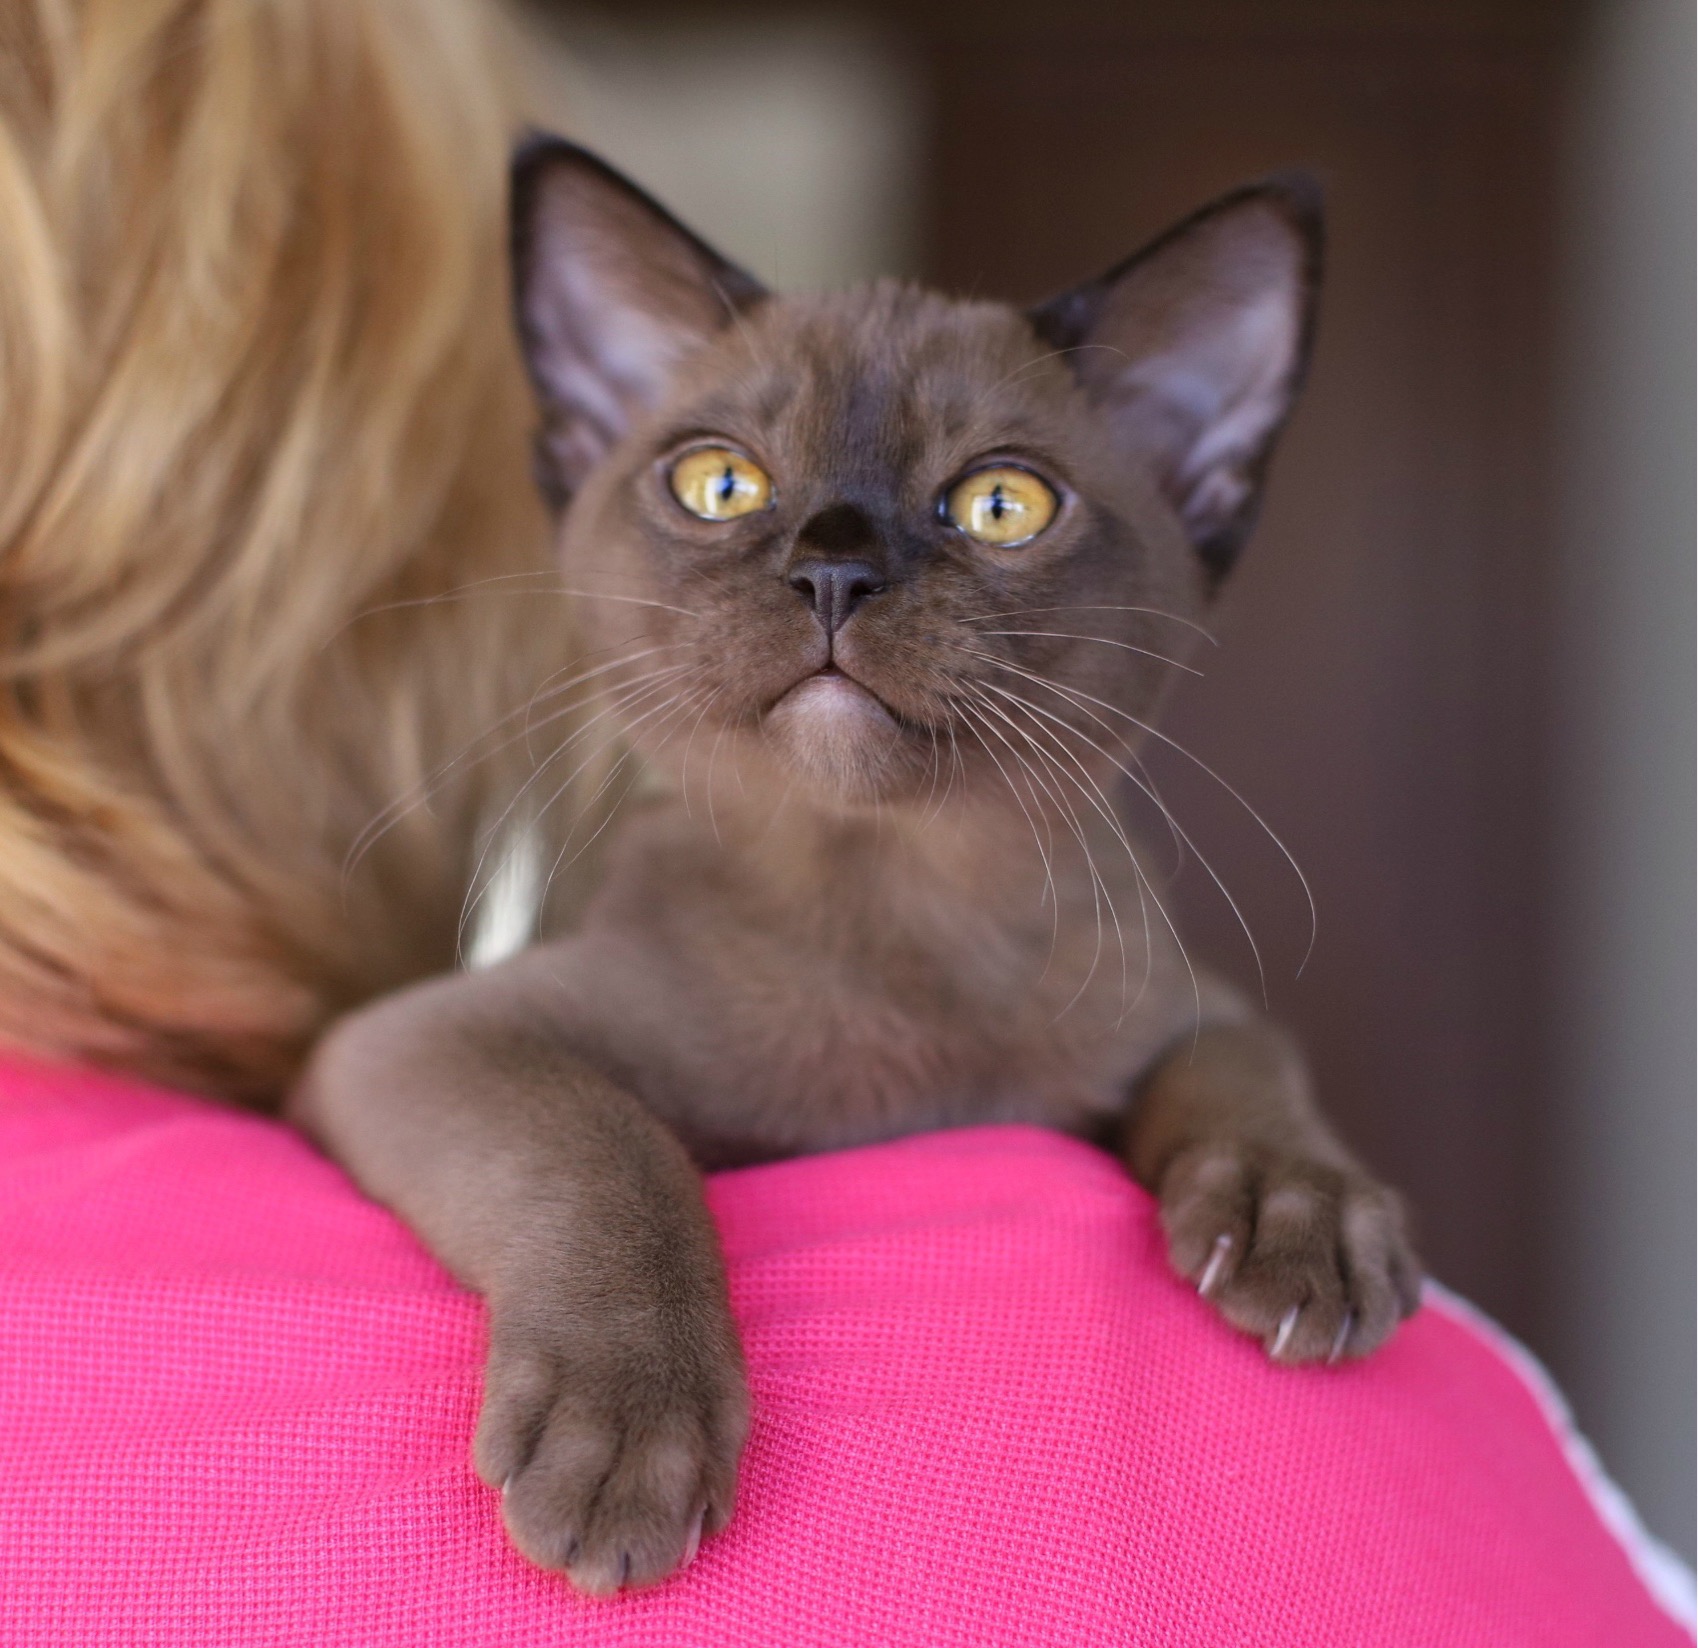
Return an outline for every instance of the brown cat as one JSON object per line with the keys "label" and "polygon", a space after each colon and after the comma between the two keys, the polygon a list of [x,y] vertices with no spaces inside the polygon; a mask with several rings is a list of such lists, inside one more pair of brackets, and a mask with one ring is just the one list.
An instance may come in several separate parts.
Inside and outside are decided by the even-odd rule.
{"label": "brown cat", "polygon": [[520,327],[545,414],[538,452],[574,584],[586,586],[609,721],[672,786],[621,822],[603,888],[579,930],[483,973],[418,986],[350,1017],[327,1038],[294,1102],[297,1117],[490,1301],[493,1339],[475,1459],[521,1549],[591,1593],[658,1580],[728,1517],[747,1414],[743,1369],[697,1170],[984,1121],[1040,1122],[1103,1141],[1160,1197],[1174,1262],[1230,1320],[1289,1363],[1366,1354],[1414,1307],[1417,1275],[1394,1199],[1357,1166],[1316,1114],[1298,1051],[1222,983],[1191,970],[1111,802],[1195,622],[1250,530],[1263,466],[1302,377],[1319,259],[1318,205],[1302,181],[1275,181],[1226,196],[1108,274],[1028,314],[887,283],[823,297],[773,297],[586,152],[540,139],[515,161],[515,282]]}

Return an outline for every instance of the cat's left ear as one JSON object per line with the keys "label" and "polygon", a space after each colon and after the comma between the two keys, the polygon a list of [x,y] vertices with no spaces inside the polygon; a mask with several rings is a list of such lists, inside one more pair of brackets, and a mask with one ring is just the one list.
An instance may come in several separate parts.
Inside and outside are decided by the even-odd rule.
{"label": "cat's left ear", "polygon": [[1230,568],[1255,522],[1265,464],[1306,373],[1322,254],[1321,194],[1313,180],[1301,174],[1281,176],[1234,192],[1214,202],[1108,273],[1037,308],[1029,317],[1042,339],[1067,354],[1075,375],[1113,424],[1117,440],[1149,464],[1210,574],[1217,579]]}
{"label": "cat's left ear", "polygon": [[515,314],[524,356],[545,417],[537,442],[538,479],[556,504],[567,502],[592,467],[664,394],[676,363],[766,294],[760,283],[709,247],[636,186],[588,151],[557,137],[538,135],[519,146],[511,170],[512,267]]}

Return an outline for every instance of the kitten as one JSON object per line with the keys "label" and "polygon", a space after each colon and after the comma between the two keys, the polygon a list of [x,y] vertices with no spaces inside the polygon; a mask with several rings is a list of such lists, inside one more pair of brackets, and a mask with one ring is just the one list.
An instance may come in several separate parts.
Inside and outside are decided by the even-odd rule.
{"label": "kitten", "polygon": [[1200,615],[1250,530],[1267,455],[1303,376],[1319,257],[1318,205],[1303,181],[1274,181],[1222,198],[1110,273],[1028,314],[887,283],[822,297],[774,297],[585,151],[542,138],[514,163],[515,291],[520,332],[544,411],[537,456],[574,584],[583,586],[609,716],[671,788],[621,821],[602,888],[578,931],[481,974],[432,981],[350,1016],[326,1039],[294,1101],[294,1114],[490,1302],[493,1341],[474,1457],[522,1551],[592,1593],[657,1581],[728,1518],[747,1415],[743,1368],[697,1170],[993,1120],[1039,1122],[1102,1141],[1159,1197],[1175,1265],[1236,1325],[1286,1363],[1365,1355],[1415,1306],[1417,1275],[1394,1198],[1364,1174],[1317,1116],[1297,1049],[1220,981],[1191,970],[1110,801]]}

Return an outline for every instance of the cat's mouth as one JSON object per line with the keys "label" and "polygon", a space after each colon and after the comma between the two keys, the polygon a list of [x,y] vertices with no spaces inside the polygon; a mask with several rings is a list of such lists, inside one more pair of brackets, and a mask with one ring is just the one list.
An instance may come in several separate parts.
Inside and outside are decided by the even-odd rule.
{"label": "cat's mouth", "polygon": [[790,770],[808,780],[823,793],[848,801],[874,799],[882,790],[905,739],[898,719],[875,693],[841,669],[829,666],[809,674],[784,693],[766,714],[762,726],[773,750]]}
{"label": "cat's mouth", "polygon": [[835,664],[829,664],[807,676],[783,693],[768,712],[769,717],[781,714],[800,717],[807,721],[851,725],[860,723],[864,731],[880,730],[894,732],[899,728],[899,719],[877,694]]}

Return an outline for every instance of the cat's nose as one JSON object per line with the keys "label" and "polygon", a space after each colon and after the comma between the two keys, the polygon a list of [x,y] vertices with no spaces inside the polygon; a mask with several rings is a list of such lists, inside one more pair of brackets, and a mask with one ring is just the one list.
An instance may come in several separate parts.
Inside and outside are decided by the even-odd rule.
{"label": "cat's nose", "polygon": [[858,560],[829,560],[813,559],[793,565],[786,574],[788,582],[811,606],[817,619],[829,637],[836,632],[865,598],[883,591],[888,586],[884,575],[869,562]]}

